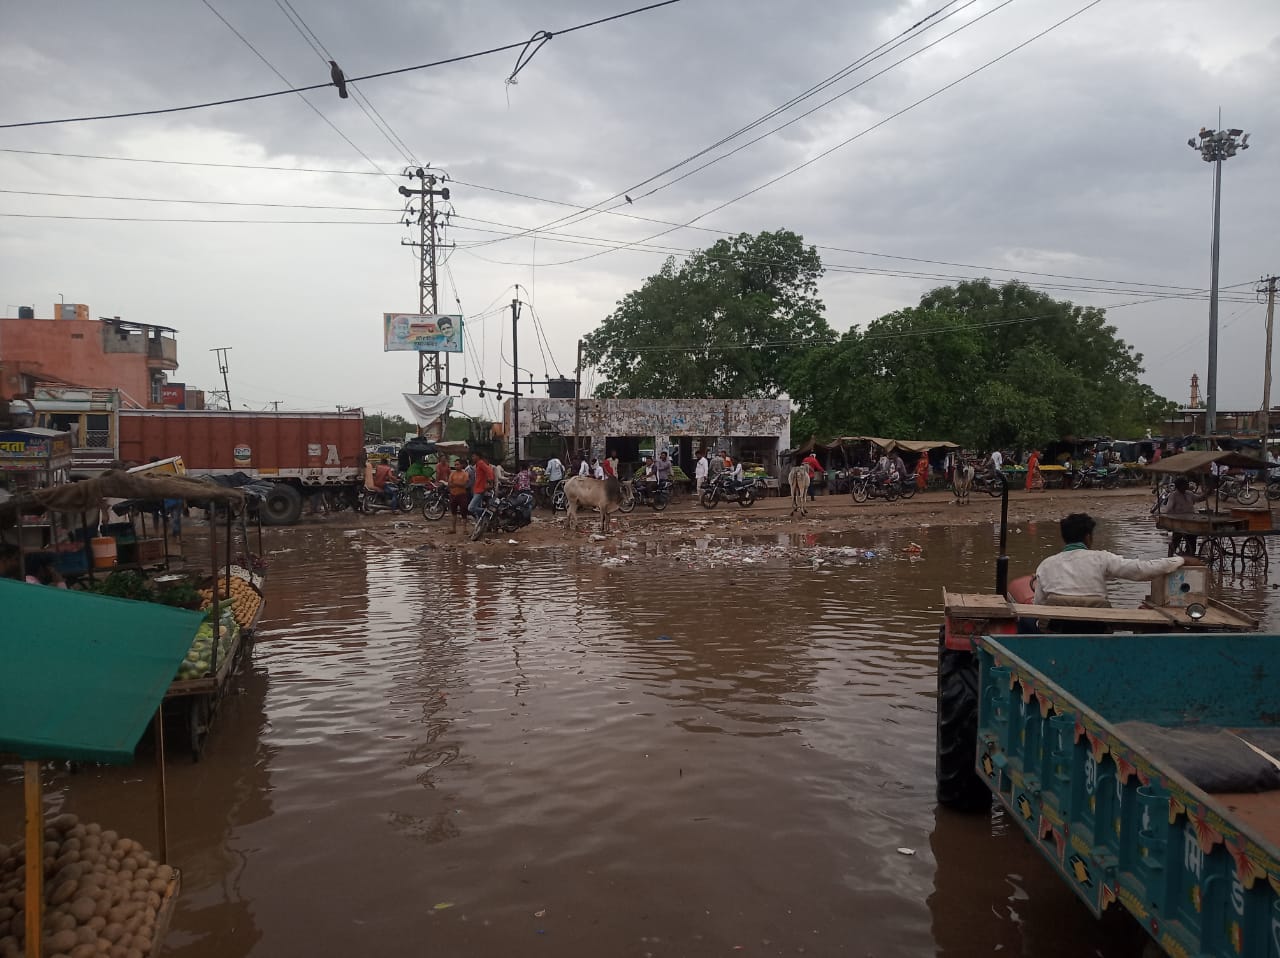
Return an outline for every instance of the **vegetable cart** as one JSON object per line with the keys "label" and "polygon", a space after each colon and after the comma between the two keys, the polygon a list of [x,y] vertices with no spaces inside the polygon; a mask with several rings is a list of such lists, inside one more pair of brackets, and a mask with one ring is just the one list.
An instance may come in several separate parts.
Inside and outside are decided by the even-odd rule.
{"label": "vegetable cart", "polygon": [[[200,615],[189,611],[0,579],[0,604],[7,610],[0,627],[0,752],[15,753],[23,762],[25,818],[23,862],[18,853],[0,862],[0,887],[21,887],[23,909],[0,920],[0,938],[21,939],[27,956],[71,952],[92,939],[97,952],[118,944],[146,956],[158,952],[179,892],[181,875],[168,864],[162,710],[164,689],[199,625]],[[138,843],[64,815],[44,821],[40,763],[51,760],[132,763],[134,750],[149,722],[156,737],[158,827],[155,859]]]}
{"label": "vegetable cart", "polygon": [[1041,636],[1016,635],[987,638],[980,647],[977,769],[982,781],[1043,856],[1096,917],[1112,905],[1133,914],[1166,954],[1258,958],[1280,956],[1280,734],[1275,711],[1279,636],[1254,634],[1213,635]]}
{"label": "vegetable cart", "polygon": [[[202,754],[211,725],[231,677],[248,649],[264,608],[265,569],[261,560],[250,551],[244,509],[236,515],[229,507],[225,512],[225,534],[219,550],[218,522],[212,519],[209,524],[209,541],[212,573],[200,594],[205,619],[165,695],[166,702],[173,699],[175,712],[182,717],[193,758],[198,761]],[[243,549],[241,554],[233,558],[237,529]],[[257,572],[248,565],[258,565]]]}

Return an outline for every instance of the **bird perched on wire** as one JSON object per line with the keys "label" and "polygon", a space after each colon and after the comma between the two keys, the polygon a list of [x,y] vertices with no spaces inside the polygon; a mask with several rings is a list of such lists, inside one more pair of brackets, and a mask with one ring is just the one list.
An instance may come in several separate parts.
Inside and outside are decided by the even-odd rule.
{"label": "bird perched on wire", "polygon": [[624,193],[624,198],[626,202],[626,203],[631,204],[634,202],[630,196],[625,194]]}
{"label": "bird perched on wire", "polygon": [[342,70],[334,60],[328,61],[331,68],[331,77],[333,84],[337,87],[340,98],[348,98],[349,95],[346,86],[345,76]]}

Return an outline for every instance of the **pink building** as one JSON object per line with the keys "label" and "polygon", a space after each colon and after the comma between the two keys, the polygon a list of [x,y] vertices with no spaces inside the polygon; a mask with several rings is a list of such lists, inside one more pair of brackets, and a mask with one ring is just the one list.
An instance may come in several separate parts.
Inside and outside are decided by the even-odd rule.
{"label": "pink building", "polygon": [[50,382],[120,390],[125,403],[149,409],[165,406],[167,373],[178,368],[174,328],[121,321],[119,317],[90,319],[88,307],[82,304],[54,304],[54,318],[36,319],[32,307],[20,307],[18,317],[0,318],[0,400],[31,394],[38,382]]}

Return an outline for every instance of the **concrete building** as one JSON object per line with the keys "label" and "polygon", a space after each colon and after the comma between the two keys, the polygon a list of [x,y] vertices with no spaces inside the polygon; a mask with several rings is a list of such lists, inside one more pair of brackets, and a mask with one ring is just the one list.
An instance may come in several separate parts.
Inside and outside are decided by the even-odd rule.
{"label": "concrete building", "polygon": [[[665,449],[687,471],[692,469],[697,449],[724,450],[745,461],[762,463],[773,476],[779,473],[779,454],[790,447],[790,402],[783,400],[717,399],[581,399],[523,398],[520,403],[520,458],[536,459],[585,449],[590,457],[602,457],[613,450],[622,462],[634,464]],[[504,403],[504,432],[509,441],[513,437],[512,400]]]}
{"label": "concrete building", "polygon": [[0,318],[0,400],[31,394],[39,383],[56,383],[99,389],[119,389],[125,403],[146,408],[164,408],[168,373],[178,368],[175,332],[173,328],[123,321],[118,317],[90,319],[88,307],[82,304],[54,304],[52,318],[36,318],[33,307],[20,307],[18,316]]}

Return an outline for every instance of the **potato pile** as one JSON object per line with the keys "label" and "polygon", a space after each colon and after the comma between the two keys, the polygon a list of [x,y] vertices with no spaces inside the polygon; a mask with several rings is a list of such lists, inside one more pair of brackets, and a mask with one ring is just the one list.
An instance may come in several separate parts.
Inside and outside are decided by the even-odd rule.
{"label": "potato pile", "polygon": [[[252,622],[261,604],[261,597],[251,584],[237,577],[230,578],[222,577],[219,581],[218,586],[220,603],[225,603],[229,594],[235,619],[240,628],[247,628]],[[206,609],[212,606],[213,593],[211,589],[203,589],[200,593]]]}
{"label": "potato pile", "polygon": [[[169,866],[157,864],[139,843],[93,824],[81,824],[74,815],[66,814],[50,819],[45,830],[44,856],[45,908],[43,928],[43,953],[46,958],[142,958],[152,952],[157,913],[175,871]],[[21,840],[11,849],[0,844],[0,958],[17,958],[23,954],[25,934],[24,892],[25,848]]]}

